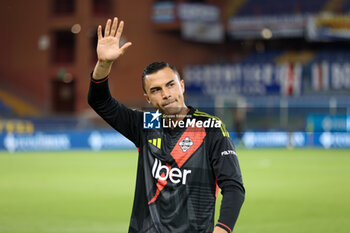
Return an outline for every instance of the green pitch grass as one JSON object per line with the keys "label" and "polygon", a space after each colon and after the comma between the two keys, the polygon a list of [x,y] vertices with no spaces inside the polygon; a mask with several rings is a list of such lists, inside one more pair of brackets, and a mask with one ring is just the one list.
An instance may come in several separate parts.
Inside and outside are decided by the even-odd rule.
{"label": "green pitch grass", "polygon": [[[127,232],[132,205],[137,161],[137,150],[131,151],[90,152],[84,151],[27,153],[8,154],[4,152],[0,153],[0,233],[123,233]],[[347,233],[350,228],[350,150],[322,150],[310,149],[280,150],[238,150],[246,191],[246,199],[234,231],[240,233]]]}

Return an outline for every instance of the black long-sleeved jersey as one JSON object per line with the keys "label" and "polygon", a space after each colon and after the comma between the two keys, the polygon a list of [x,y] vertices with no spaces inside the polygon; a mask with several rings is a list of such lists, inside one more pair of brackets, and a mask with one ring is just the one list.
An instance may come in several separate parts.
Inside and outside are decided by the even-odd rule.
{"label": "black long-sleeved jersey", "polygon": [[219,127],[200,127],[192,122],[202,121],[200,122],[210,121],[221,122],[216,118],[189,107],[189,112],[183,120],[191,123],[186,127],[176,127],[172,129],[164,127],[157,129],[144,129],[143,118],[143,112],[130,109],[121,104],[111,97],[108,85],[108,78],[98,81],[91,79],[88,101],[92,108],[107,122],[114,128],[135,144],[139,151],[136,186],[133,208],[129,229],[129,233],[212,233],[214,228],[214,214],[216,197],[220,186],[223,196],[220,212],[220,218],[216,225],[224,229],[228,232],[231,232],[236,221],[242,204],[244,200],[244,189],[239,165],[233,143],[223,124]]}

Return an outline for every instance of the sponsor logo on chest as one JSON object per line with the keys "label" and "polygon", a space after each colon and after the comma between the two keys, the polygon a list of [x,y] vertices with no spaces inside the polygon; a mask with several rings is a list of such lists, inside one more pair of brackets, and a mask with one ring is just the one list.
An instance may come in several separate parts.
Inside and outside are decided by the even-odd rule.
{"label": "sponsor logo on chest", "polygon": [[171,168],[170,165],[166,164],[163,165],[161,161],[156,158],[152,167],[152,174],[155,179],[164,180],[162,181],[169,180],[173,183],[177,184],[181,182],[182,184],[186,184],[187,180],[187,176],[191,174],[191,170],[185,169],[182,170],[178,168]]}

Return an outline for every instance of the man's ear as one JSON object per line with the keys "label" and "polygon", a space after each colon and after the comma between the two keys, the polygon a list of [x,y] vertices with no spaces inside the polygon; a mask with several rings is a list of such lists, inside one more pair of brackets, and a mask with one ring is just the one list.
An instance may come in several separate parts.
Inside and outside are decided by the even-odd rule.
{"label": "man's ear", "polygon": [[144,96],[147,102],[150,104],[150,100],[147,94],[145,93],[144,92]]}

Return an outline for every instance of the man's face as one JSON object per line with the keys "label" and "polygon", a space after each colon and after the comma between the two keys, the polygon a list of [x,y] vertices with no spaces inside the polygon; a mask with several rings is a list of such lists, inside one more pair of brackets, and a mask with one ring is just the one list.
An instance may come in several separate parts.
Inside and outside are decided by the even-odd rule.
{"label": "man's face", "polygon": [[184,102],[184,81],[179,79],[179,78],[170,67],[166,67],[154,73],[145,76],[144,85],[146,93],[144,95],[148,103],[152,104],[154,108],[159,109],[162,113],[171,115],[180,113],[186,106]]}

